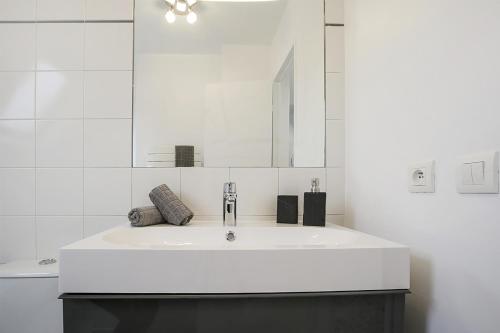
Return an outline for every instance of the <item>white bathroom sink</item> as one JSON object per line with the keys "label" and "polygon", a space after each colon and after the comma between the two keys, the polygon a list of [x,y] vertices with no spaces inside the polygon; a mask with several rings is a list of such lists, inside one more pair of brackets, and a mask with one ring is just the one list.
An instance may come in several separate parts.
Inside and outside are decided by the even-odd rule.
{"label": "white bathroom sink", "polygon": [[[164,225],[144,228],[118,227],[62,248],[60,252],[60,271],[59,288],[61,293],[112,293],[153,294],[258,293],[353,291],[409,289],[409,249],[405,246],[338,226],[323,228],[295,226],[283,226],[272,223],[250,223],[234,228],[222,227],[220,222],[196,221],[188,226],[178,227]],[[225,240],[228,229],[236,233],[236,240],[232,242]]]}

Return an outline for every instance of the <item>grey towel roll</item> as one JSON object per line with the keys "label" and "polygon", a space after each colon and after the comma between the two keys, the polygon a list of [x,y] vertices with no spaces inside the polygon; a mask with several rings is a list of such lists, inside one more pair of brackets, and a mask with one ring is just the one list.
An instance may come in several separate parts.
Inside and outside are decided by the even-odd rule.
{"label": "grey towel roll", "polygon": [[176,225],[184,225],[190,222],[193,217],[193,214],[191,210],[181,202],[179,198],[169,189],[167,185],[163,184],[155,188],[150,192],[149,196],[154,205],[157,207],[163,217],[168,223]]}
{"label": "grey towel roll", "polygon": [[137,227],[143,227],[147,226],[160,224],[165,222],[161,214],[155,206],[150,206],[152,207],[147,207],[135,208],[130,211],[128,215],[129,220],[132,226]]}

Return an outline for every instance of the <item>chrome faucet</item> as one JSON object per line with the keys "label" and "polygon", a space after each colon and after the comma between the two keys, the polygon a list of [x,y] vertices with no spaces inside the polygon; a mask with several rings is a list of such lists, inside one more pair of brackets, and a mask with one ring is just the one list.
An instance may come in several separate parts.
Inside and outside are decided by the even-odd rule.
{"label": "chrome faucet", "polygon": [[237,226],[237,202],[236,183],[230,182],[224,184],[223,193],[223,225],[233,226]]}

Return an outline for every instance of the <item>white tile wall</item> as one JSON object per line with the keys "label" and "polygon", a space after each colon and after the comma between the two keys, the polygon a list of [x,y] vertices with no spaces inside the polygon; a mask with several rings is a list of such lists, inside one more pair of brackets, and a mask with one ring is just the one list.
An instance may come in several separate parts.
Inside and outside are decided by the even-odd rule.
{"label": "white tile wall", "polygon": [[221,216],[222,212],[222,205],[221,201],[223,188],[223,184],[229,180],[229,168],[181,168],[181,200],[197,215]]}
{"label": "white tile wall", "polygon": [[327,26],[326,29],[326,57],[326,73],[343,73],[345,66],[344,28],[343,26]]}
{"label": "white tile wall", "polygon": [[34,24],[20,24],[13,23],[9,24],[0,24],[0,43],[2,52],[0,52],[0,71],[17,71],[34,70],[36,57],[35,56],[35,40],[36,32]]}
{"label": "white tile wall", "polygon": [[344,225],[344,215],[327,215],[326,218],[326,222],[329,223],[333,223],[339,225]]}
{"label": "white tile wall", "polygon": [[83,216],[38,216],[36,219],[36,225],[37,249],[38,259],[57,258],[59,248],[81,239],[83,236]]}
{"label": "white tile wall", "polygon": [[83,120],[37,120],[36,133],[37,167],[83,167]]}
{"label": "white tile wall", "polygon": [[85,74],[85,118],[132,118],[132,71],[87,71]]}
{"label": "white tile wall", "polygon": [[36,16],[36,0],[0,0],[0,21],[11,21],[30,20],[34,20]]}
{"label": "white tile wall", "polygon": [[4,120],[0,122],[0,167],[35,167],[35,122],[32,120]]}
{"label": "white tile wall", "polygon": [[180,196],[180,190],[181,186],[180,181],[180,168],[134,168],[132,171],[132,207],[151,206],[152,204],[149,198],[149,192],[155,187],[162,184],[166,184],[176,195]]}
{"label": "white tile wall", "polygon": [[85,25],[82,23],[41,23],[37,25],[37,70],[82,70],[84,67],[84,33]]}
{"label": "white tile wall", "polygon": [[345,163],[345,127],[344,120],[326,120],[327,137],[326,135],[327,142],[326,147],[327,145],[327,157],[326,159],[327,163],[327,167],[344,167]]}
{"label": "white tile wall", "polygon": [[[52,256],[56,254],[57,247],[83,237],[86,224],[87,235],[124,220],[131,205],[131,168],[132,62],[132,23],[84,23],[85,20],[125,20],[133,18],[133,0],[0,0],[0,20],[76,20],[80,22],[0,24],[0,183],[0,227],[7,242],[2,241],[1,255],[8,260]],[[84,169],[84,165],[88,167],[97,166],[104,169]],[[122,215],[102,217],[98,214]],[[117,171],[107,167],[121,167]]]}
{"label": "white tile wall", "polygon": [[79,216],[83,215],[83,168],[38,168],[36,175],[36,205],[37,215],[52,216]]}
{"label": "white tile wall", "polygon": [[34,258],[36,255],[36,239],[35,216],[0,216],[0,262],[7,262],[13,260],[26,260]]}
{"label": "white tile wall", "polygon": [[0,72],[0,119],[32,119],[35,111],[35,101],[34,97],[35,93],[35,72]]}
{"label": "white tile wall", "polygon": [[86,69],[91,70],[132,70],[133,58],[133,23],[86,23],[85,44],[85,49]]}
{"label": "white tile wall", "polygon": [[[168,184],[197,215],[221,217],[222,184],[230,179],[238,183],[240,216],[251,215],[269,218],[275,215],[276,194],[301,194],[310,189],[310,179],[319,176],[323,190],[328,190],[327,221],[342,224],[344,211],[343,168],[315,169],[242,169],[235,168],[191,169],[131,169],[132,61],[133,23],[80,23],[0,24],[0,157],[0,218],[1,256],[10,260],[25,258],[43,258],[56,256],[58,247],[78,239],[127,222],[126,214],[132,206],[150,205],[148,195],[151,188],[162,183]],[[32,20],[37,17],[42,20],[126,20],[133,18],[133,0],[38,0],[38,14],[35,0],[0,0],[0,19]],[[328,74],[327,79],[328,120],[344,120],[344,113],[337,95],[342,95],[340,74]],[[335,57],[344,51],[334,50],[333,59],[327,54],[329,72],[344,73]],[[328,42],[342,40],[341,36],[328,33]],[[328,142],[338,142],[330,137]]]}
{"label": "white tile wall", "polygon": [[86,167],[131,167],[132,127],[132,123],[131,119],[91,119],[85,120],[84,139],[84,154]]}
{"label": "white tile wall", "polygon": [[18,169],[0,168],[0,215],[35,215],[35,169]]}
{"label": "white tile wall", "polygon": [[325,22],[328,24],[343,24],[344,22],[344,0],[325,0]]}
{"label": "white tile wall", "polygon": [[[345,92],[345,55],[344,36],[345,30],[343,26],[325,26],[326,72],[325,76],[326,82],[326,150],[327,154],[326,158],[327,172],[327,213],[336,221],[343,221],[345,201]],[[343,24],[344,18],[344,0],[325,0],[325,20],[327,24]]]}
{"label": "white tile wall", "polygon": [[327,168],[327,182],[326,186],[327,194],[327,202],[326,213],[329,214],[339,215],[343,215],[345,210],[345,172],[343,168]]}
{"label": "white tile wall", "polygon": [[133,11],[134,7],[134,0],[86,0],[86,14],[88,20],[132,20],[134,15]]}
{"label": "white tile wall", "polygon": [[85,170],[84,186],[85,215],[126,215],[131,207],[131,168],[90,168]]}
{"label": "white tile wall", "polygon": [[[84,236],[84,206],[91,212],[126,215],[131,199],[130,148],[131,144],[132,58],[132,24],[92,24],[86,37],[85,10],[89,19],[104,20],[129,19],[133,17],[133,1],[127,0],[112,1],[72,0],[0,0],[0,20],[83,20],[78,23],[26,23],[0,24],[0,182],[0,256],[0,260],[10,260],[54,256],[58,247]],[[87,194],[98,191],[97,201],[90,200],[84,205],[84,150],[88,153],[87,166],[117,166],[124,167],[111,176],[105,176],[111,189],[111,201],[102,188],[92,183],[93,169],[86,172]],[[84,117],[88,119],[89,133],[108,134],[106,142],[97,150],[93,140],[87,139],[87,151],[84,147]],[[88,232],[98,231],[100,216],[88,217]],[[93,118],[130,118],[124,122],[104,120],[100,123],[92,123]],[[85,72],[86,59],[89,67],[103,72]],[[106,226],[111,225],[110,221],[101,223]],[[126,72],[113,72],[123,68]],[[104,169],[104,173],[112,170]]]}
{"label": "white tile wall", "polygon": [[82,118],[83,114],[83,96],[84,92],[83,79],[84,75],[82,71],[54,71],[52,72],[41,72],[37,73],[36,100],[36,114],[38,119],[53,119],[76,118]]}
{"label": "white tile wall", "polygon": [[38,20],[83,20],[85,17],[85,0],[38,0],[37,15]]}
{"label": "white tile wall", "polygon": [[275,215],[276,211],[278,188],[278,169],[268,168],[249,168],[233,169],[230,170],[230,180],[237,183],[238,201],[238,213],[242,215]]}
{"label": "white tile wall", "polygon": [[345,119],[345,90],[344,73],[326,73],[326,118],[329,120],[334,120]]}
{"label": "white tile wall", "polygon": [[109,229],[120,225],[124,225],[129,223],[127,216],[84,216],[84,237],[89,237],[96,234]]}

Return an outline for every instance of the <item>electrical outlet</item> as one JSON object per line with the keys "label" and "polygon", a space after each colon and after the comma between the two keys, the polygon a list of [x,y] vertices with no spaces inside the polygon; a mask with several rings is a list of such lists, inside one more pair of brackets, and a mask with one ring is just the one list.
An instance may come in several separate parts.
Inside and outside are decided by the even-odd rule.
{"label": "electrical outlet", "polygon": [[409,192],[414,193],[435,193],[435,161],[430,161],[413,165],[409,167],[408,172],[408,186]]}

